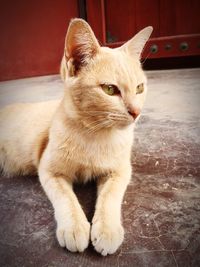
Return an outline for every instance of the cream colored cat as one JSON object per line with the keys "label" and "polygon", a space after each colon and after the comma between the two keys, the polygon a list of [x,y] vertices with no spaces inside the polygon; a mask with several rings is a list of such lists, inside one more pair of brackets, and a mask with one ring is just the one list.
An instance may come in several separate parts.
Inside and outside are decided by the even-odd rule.
{"label": "cream colored cat", "polygon": [[[121,205],[124,193],[131,177],[131,168],[130,159],[133,140],[133,130],[135,121],[139,114],[143,105],[146,93],[146,79],[140,65],[140,54],[152,31],[152,27],[148,27],[139,32],[136,36],[119,48],[114,49],[100,47],[89,25],[81,19],[75,19],[70,22],[66,38],[65,51],[61,66],[61,72],[65,87],[65,93],[62,101],[54,101],[32,104],[17,104],[6,107],[0,113],[0,164],[5,174],[10,175],[38,173],[40,181],[55,210],[55,217],[57,224],[57,238],[60,245],[73,252],[77,251],[82,252],[87,248],[90,238],[96,251],[104,255],[113,254],[123,242],[124,232],[121,221]],[[96,176],[98,188],[98,195],[94,217],[90,225],[73,191],[73,183],[77,181],[86,182]]]}

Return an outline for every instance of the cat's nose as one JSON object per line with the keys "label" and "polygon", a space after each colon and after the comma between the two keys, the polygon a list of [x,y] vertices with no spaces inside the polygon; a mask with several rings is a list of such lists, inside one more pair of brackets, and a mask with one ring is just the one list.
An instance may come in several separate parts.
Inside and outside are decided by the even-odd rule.
{"label": "cat's nose", "polygon": [[128,107],[128,112],[134,119],[135,121],[136,119],[139,115],[141,111],[140,110],[139,108],[133,107]]}

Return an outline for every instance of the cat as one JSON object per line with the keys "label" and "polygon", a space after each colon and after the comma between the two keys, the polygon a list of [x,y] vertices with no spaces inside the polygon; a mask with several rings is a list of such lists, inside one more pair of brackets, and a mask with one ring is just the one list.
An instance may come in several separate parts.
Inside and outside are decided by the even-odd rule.
{"label": "cat", "polygon": [[[130,161],[133,138],[134,126],[140,114],[145,98],[147,90],[147,81],[140,63],[140,56],[145,44],[149,38],[152,31],[151,26],[145,28],[138,33],[130,40],[120,47],[113,49],[100,46],[91,28],[87,22],[81,19],[76,18],[71,20],[66,36],[64,54],[61,65],[61,74],[64,84],[65,90],[63,99],[49,102],[17,104],[10,105],[0,110],[0,164],[5,174],[10,176],[38,174],[42,186],[52,204],[55,211],[55,217],[57,224],[56,236],[61,247],[65,247],[72,252],[83,252],[88,246],[90,239],[96,251],[104,255],[113,254],[123,242],[124,232],[121,220],[121,205],[124,194],[131,177],[132,170]],[[73,183],[79,181],[84,183],[95,177],[97,184],[97,199],[94,216],[91,225],[88,221],[73,191]]]}

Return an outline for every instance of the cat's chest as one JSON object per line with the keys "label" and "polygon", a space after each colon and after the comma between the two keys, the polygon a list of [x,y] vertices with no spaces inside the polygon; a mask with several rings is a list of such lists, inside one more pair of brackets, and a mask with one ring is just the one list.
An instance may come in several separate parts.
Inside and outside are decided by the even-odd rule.
{"label": "cat's chest", "polygon": [[116,163],[120,161],[121,153],[124,151],[118,147],[111,144],[104,145],[100,144],[93,144],[89,143],[91,144],[87,144],[83,147],[80,146],[76,148],[76,153],[73,153],[71,159],[76,166],[77,171],[83,175],[87,176],[96,175],[100,175],[100,173],[109,171],[111,169],[115,168],[116,164]]}
{"label": "cat's chest", "polygon": [[126,136],[126,138],[120,139],[119,137],[114,139],[98,140],[87,140],[87,142],[83,140],[76,140],[76,138],[71,138],[67,140],[62,148],[57,151],[59,160],[59,168],[62,169],[62,173],[70,174],[72,176],[77,177],[82,179],[80,180],[87,180],[97,176],[101,176],[113,170],[117,169],[125,158],[130,159],[130,154],[133,136],[130,136]]}
{"label": "cat's chest", "polygon": [[112,149],[112,148],[104,150],[105,149],[98,148],[98,150],[85,150],[81,157],[75,157],[73,162],[75,163],[75,177],[80,180],[83,181],[87,181],[95,177],[103,176],[108,174],[110,171],[115,170],[120,167],[121,161],[122,163],[122,159],[121,157],[122,151],[117,151]]}

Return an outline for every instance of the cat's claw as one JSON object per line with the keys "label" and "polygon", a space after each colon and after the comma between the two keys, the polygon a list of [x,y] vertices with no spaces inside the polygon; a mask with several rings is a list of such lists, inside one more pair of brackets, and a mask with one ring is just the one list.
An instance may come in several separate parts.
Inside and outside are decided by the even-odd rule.
{"label": "cat's claw", "polygon": [[108,254],[114,254],[121,244],[122,244],[124,236],[124,230],[121,224],[115,225],[106,225],[101,222],[101,221],[97,221],[92,225],[91,234],[91,240],[94,247],[96,251],[100,253],[101,255],[105,256]]}
{"label": "cat's claw", "polygon": [[59,243],[61,247],[66,247],[69,251],[74,252],[82,252],[88,247],[90,236],[90,226],[89,222],[83,222],[85,223],[78,224],[78,223],[73,226],[74,227],[64,226],[58,226],[56,233],[57,238]]}

